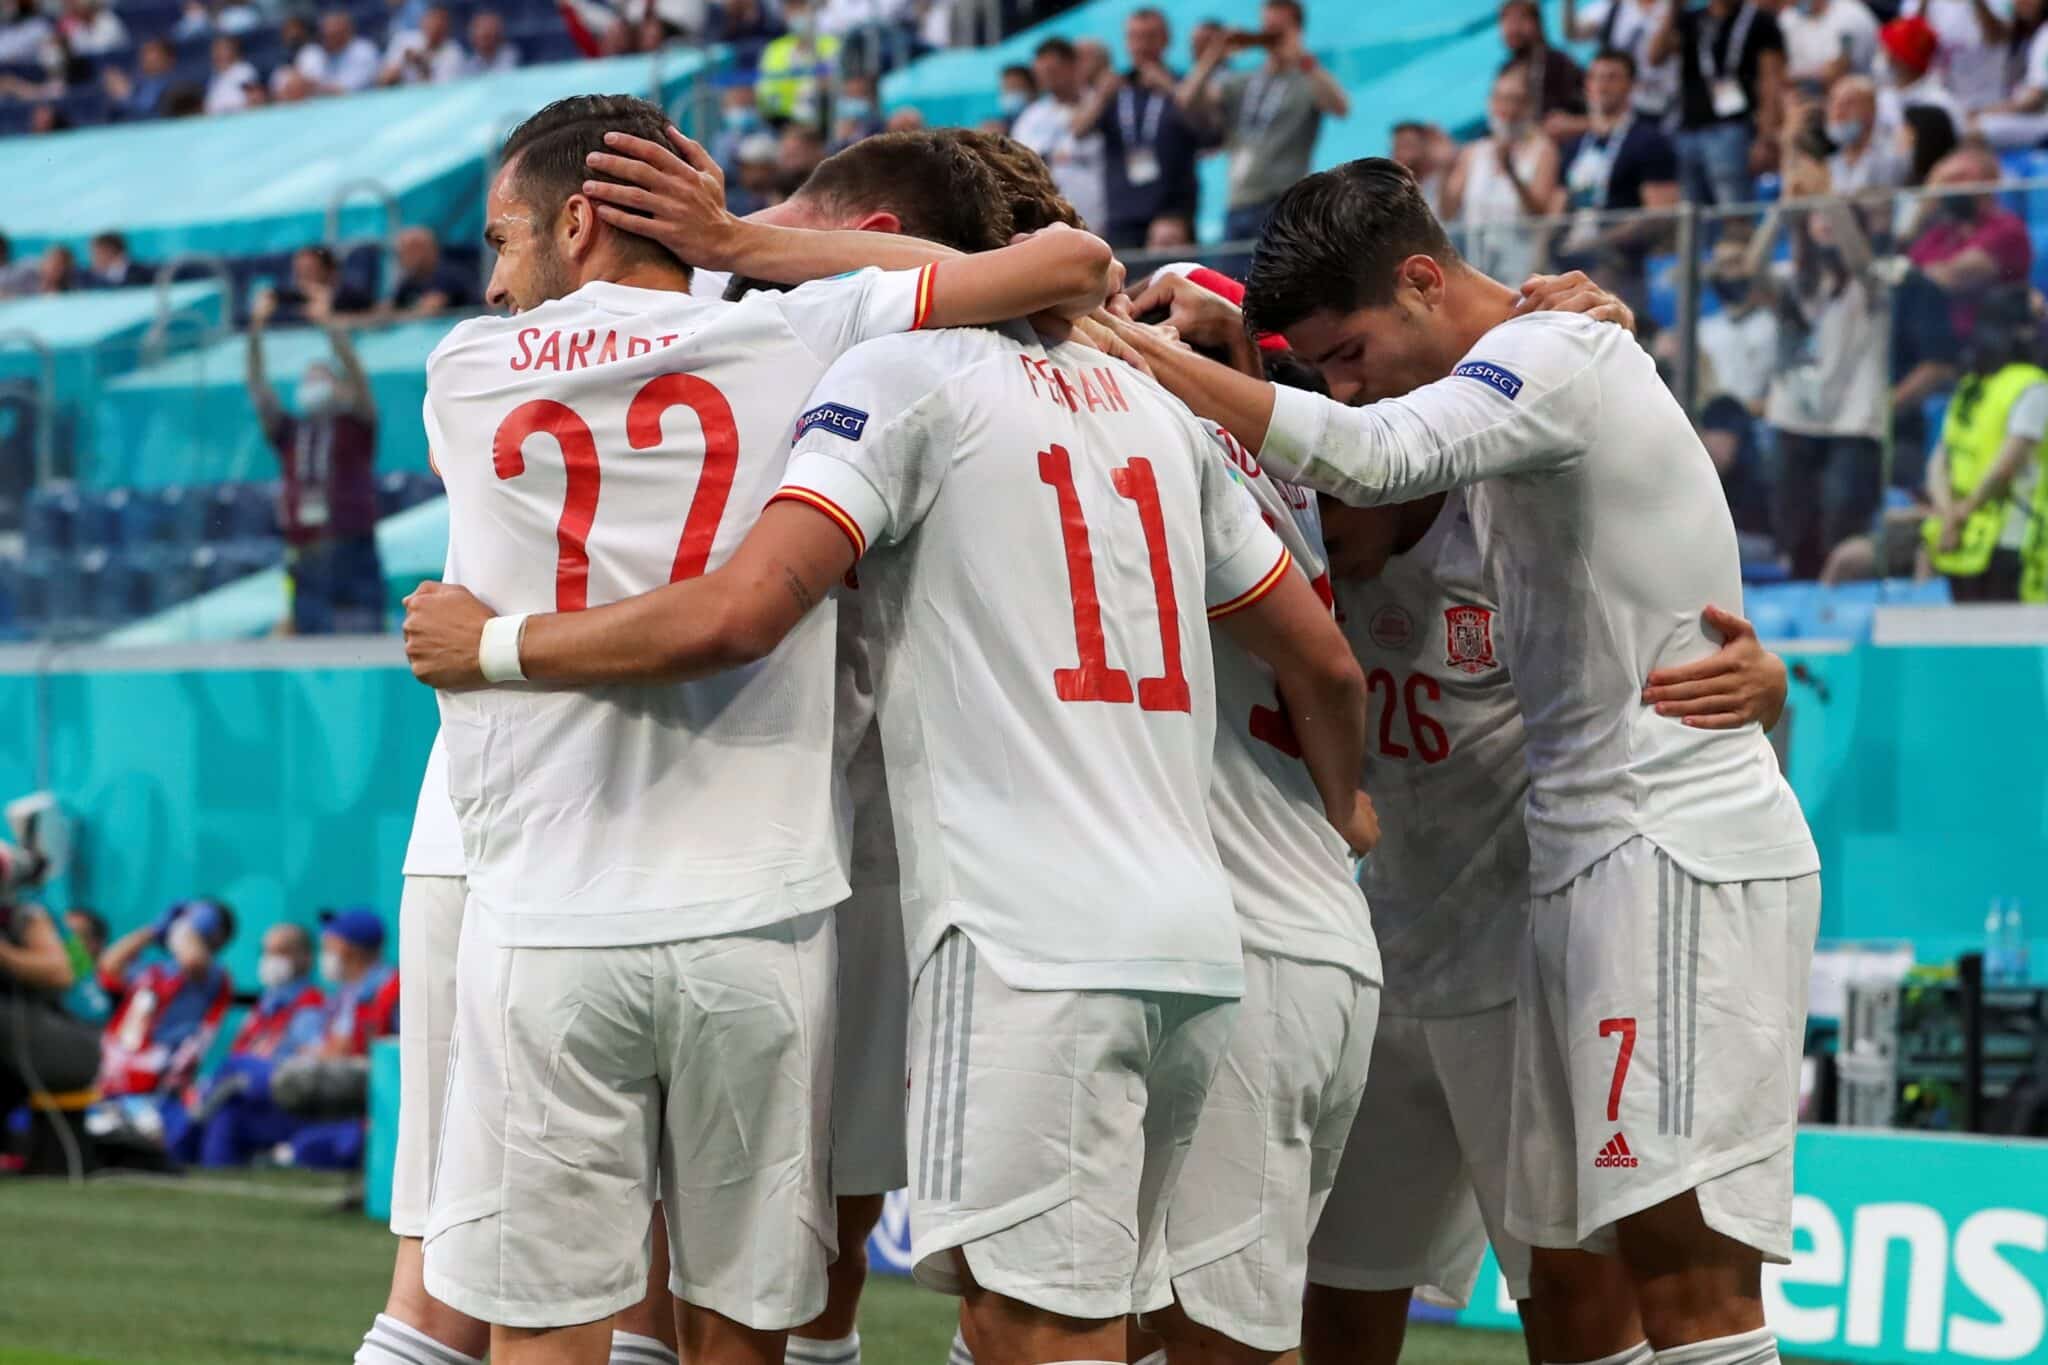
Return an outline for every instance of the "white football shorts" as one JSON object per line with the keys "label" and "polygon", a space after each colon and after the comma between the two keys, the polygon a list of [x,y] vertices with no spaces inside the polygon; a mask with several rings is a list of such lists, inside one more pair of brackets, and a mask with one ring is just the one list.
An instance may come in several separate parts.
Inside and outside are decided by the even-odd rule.
{"label": "white football shorts", "polygon": [[456,967],[466,889],[464,876],[404,876],[399,915],[400,1012],[398,1028],[401,1074],[397,1140],[390,1209],[390,1230],[399,1237],[423,1238],[428,1226],[433,1167],[442,1136],[449,1052],[454,1023]]}
{"label": "white football shorts", "polygon": [[643,1299],[650,1260],[649,1214],[659,1192],[672,1247],[670,1289],[678,1298],[761,1330],[787,1329],[811,1320],[825,1307],[827,1263],[837,1247],[828,1168],[834,977],[834,919],[828,910],[726,936],[620,948],[524,948],[497,943],[488,914],[468,914],[458,960],[457,1018],[445,1130],[425,1248],[425,1288],[444,1303],[488,1323],[552,1328],[602,1319]]}
{"label": "white football shorts", "polygon": [[1694,1189],[1708,1226],[1782,1264],[1789,1259],[1793,1148],[1810,970],[1820,907],[1819,876],[1715,884],[1698,881],[1650,842],[1631,839],[1557,892],[1534,899],[1518,989],[1519,1050],[1513,1095],[1507,1219],[1510,1229],[1535,1245],[1612,1252],[1616,1221]]}
{"label": "white football shorts", "polygon": [[1172,1298],[1165,1244],[1166,1212],[1219,1061],[1227,1049],[1236,1001],[1195,995],[1106,991],[1019,991],[1003,983],[961,931],[953,929],[915,973],[909,1036],[912,1065],[908,1114],[913,1268],[918,1282],[944,1293],[962,1293],[956,1250],[979,1286],[1046,1311],[1089,1321],[1163,1308]]}
{"label": "white football shorts", "polygon": [[1340,967],[1246,950],[1244,995],[1238,1007],[1229,1048],[1215,1076],[1167,1215],[1168,1254],[1175,1299],[1192,1321],[1262,1351],[1287,1352],[1299,1346],[1310,1237],[1322,1213],[1367,1085],[1381,989]]}
{"label": "white football shorts", "polygon": [[835,1195],[875,1195],[903,1188],[907,1182],[905,1118],[909,987],[899,886],[893,883],[880,887],[857,886],[835,912],[838,953],[832,1136],[832,1181]]}
{"label": "white football shorts", "polygon": [[1415,1288],[1428,1301],[1461,1308],[1469,1304],[1489,1239],[1515,1298],[1529,1294],[1529,1250],[1504,1229],[1509,1131],[1508,1095],[1514,1072],[1514,1004],[1510,1002],[1469,1014],[1439,1017],[1382,1015],[1365,1092],[1329,1199],[1309,1249],[1310,1282],[1359,1292]]}

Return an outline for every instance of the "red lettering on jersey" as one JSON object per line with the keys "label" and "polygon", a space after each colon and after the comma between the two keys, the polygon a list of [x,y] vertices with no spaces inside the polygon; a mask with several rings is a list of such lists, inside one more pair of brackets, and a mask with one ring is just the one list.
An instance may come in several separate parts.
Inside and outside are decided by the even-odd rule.
{"label": "red lettering on jersey", "polygon": [[[1230,461],[1241,471],[1253,479],[1260,477],[1261,470],[1256,460],[1232,434],[1220,427],[1215,429],[1215,435]],[[1272,521],[1268,517],[1268,524],[1272,526]]]}
{"label": "red lettering on jersey", "polygon": [[1298,511],[1306,510],[1313,505],[1312,495],[1305,489],[1295,484],[1275,479],[1274,482],[1284,501],[1292,508]]}
{"label": "red lettering on jersey", "polygon": [[1131,410],[1128,402],[1122,393],[1112,370],[1098,367],[1094,373],[1103,390],[1106,402],[1116,411],[1128,412]]}
{"label": "red lettering on jersey", "polygon": [[1070,411],[1077,412],[1081,410],[1081,403],[1070,380],[1064,371],[1056,367],[1049,367],[1051,377],[1056,384],[1059,391],[1060,400]]}
{"label": "red lettering on jersey", "polygon": [[1018,358],[1029,383],[1034,397],[1039,395],[1038,369],[1037,364],[1032,357],[1020,354]]}
{"label": "red lettering on jersey", "polygon": [[699,576],[706,571],[709,557],[735,475],[739,456],[739,438],[729,401],[712,385],[695,374],[679,373],[653,378],[632,398],[627,417],[628,441],[636,451],[660,445],[662,416],[673,406],[688,406],[698,418],[705,444],[704,461],[672,569],[671,583]]}
{"label": "red lettering on jersey", "polygon": [[1090,379],[1088,371],[1080,371],[1080,391],[1090,412],[1109,408],[1109,404],[1105,401]]}
{"label": "red lettering on jersey", "polygon": [[579,336],[571,332],[567,345],[567,353],[566,368],[571,370],[589,367],[588,355],[595,341],[596,333],[592,330]]}
{"label": "red lettering on jersey", "polygon": [[510,368],[515,371],[525,370],[533,365],[532,343],[540,334],[540,328],[524,328],[516,335],[520,353],[510,361]]}
{"label": "red lettering on jersey", "polygon": [[617,360],[617,332],[608,329],[601,347],[593,363],[602,364]]}
{"label": "red lettering on jersey", "polygon": [[1446,636],[1446,665],[1470,674],[1477,674],[1497,666],[1491,635],[1492,611],[1488,608],[1470,605],[1449,607],[1444,611]]}
{"label": "red lettering on jersey", "polygon": [[534,361],[535,370],[543,368],[558,371],[562,368],[561,357],[561,337],[559,332],[550,332],[546,336]]}
{"label": "red lettering on jersey", "polygon": [[628,336],[626,346],[626,356],[631,357],[649,353],[653,349],[652,343],[643,337]]}
{"label": "red lettering on jersey", "polygon": [[667,334],[656,338],[660,345],[665,348],[673,344],[677,339],[680,334]]}

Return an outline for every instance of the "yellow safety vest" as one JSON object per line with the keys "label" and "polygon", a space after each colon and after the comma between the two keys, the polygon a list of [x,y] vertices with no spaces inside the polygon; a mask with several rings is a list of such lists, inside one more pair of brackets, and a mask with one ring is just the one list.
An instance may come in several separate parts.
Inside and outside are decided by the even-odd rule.
{"label": "yellow safety vest", "polygon": [[773,40],[762,53],[757,66],[756,105],[765,118],[792,118],[798,111],[798,105],[817,89],[821,74],[836,65],[841,45],[840,37],[828,34],[817,35],[807,44],[803,37],[793,34]]}
{"label": "yellow safety vest", "polygon": [[2030,520],[2021,550],[2022,562],[2020,600],[2025,603],[2048,604],[2048,457],[2044,457],[2044,467],[2036,473]]}
{"label": "yellow safety vest", "polygon": [[[1967,497],[1990,474],[2006,441],[2007,422],[2012,409],[2025,390],[2048,381],[2048,372],[2034,365],[2015,362],[1987,377],[1967,376],[1949,404],[1941,437],[1952,498]],[[1981,506],[1965,523],[1956,550],[1940,553],[1941,521],[1931,516],[1923,523],[1923,537],[1935,569],[1948,577],[1971,577],[1985,572],[2009,515],[2011,499],[2002,496]]]}

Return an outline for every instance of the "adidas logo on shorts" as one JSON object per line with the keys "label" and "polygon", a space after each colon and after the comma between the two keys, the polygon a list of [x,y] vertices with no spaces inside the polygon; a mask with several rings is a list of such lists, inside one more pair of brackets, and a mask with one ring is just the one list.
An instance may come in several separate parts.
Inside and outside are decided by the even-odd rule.
{"label": "adidas logo on shorts", "polygon": [[1597,1168],[1636,1168],[1639,1164],[1638,1159],[1632,1154],[1624,1136],[1618,1131],[1606,1144],[1597,1155],[1593,1164]]}

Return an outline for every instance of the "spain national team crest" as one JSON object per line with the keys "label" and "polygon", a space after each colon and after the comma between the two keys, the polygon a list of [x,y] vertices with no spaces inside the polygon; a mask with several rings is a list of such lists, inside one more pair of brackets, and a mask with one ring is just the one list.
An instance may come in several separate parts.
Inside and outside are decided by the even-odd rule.
{"label": "spain national team crest", "polygon": [[1498,666],[1492,639],[1492,609],[1469,605],[1459,605],[1445,609],[1447,666],[1472,674],[1482,673]]}

